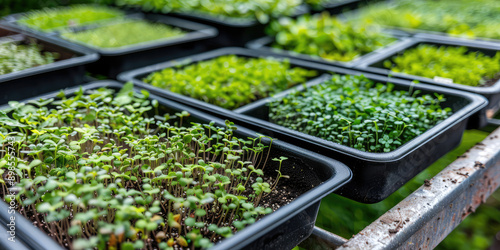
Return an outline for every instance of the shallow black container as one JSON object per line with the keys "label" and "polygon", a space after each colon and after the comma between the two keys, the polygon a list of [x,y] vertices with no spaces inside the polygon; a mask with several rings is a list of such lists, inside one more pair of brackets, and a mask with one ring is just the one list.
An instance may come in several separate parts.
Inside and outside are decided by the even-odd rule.
{"label": "shallow black container", "polygon": [[[294,247],[311,234],[314,226],[321,199],[349,181],[351,177],[351,172],[347,166],[335,160],[281,141],[273,140],[270,158],[284,156],[290,158],[282,164],[282,172],[290,174],[291,179],[284,180],[297,186],[311,188],[287,205],[282,207],[272,214],[265,216],[254,224],[247,227],[233,236],[215,245],[212,249],[290,249]],[[157,99],[160,105],[159,112],[174,113],[186,110],[190,113],[188,123],[192,122],[207,123],[214,120],[216,126],[225,126],[225,121],[172,101],[151,94],[150,99]],[[54,249],[51,244],[57,244],[46,235],[40,235],[35,238],[28,234],[20,234],[18,239],[35,249]],[[113,81],[96,81],[82,86],[85,91],[105,87],[118,90],[124,85]],[[239,126],[235,135],[242,137],[256,137],[257,133]],[[30,222],[26,220],[19,224],[16,230],[23,231],[37,231]],[[278,162],[268,162],[266,173],[273,170],[277,166]],[[56,98],[58,92],[44,95],[32,99],[47,98]],[[76,87],[64,91],[68,97],[80,89]],[[0,221],[8,221],[10,215],[6,212],[0,214]],[[6,238],[0,238],[0,245],[9,243]],[[269,140],[264,139],[263,143],[269,145]],[[0,109],[7,108],[3,105]]]}
{"label": "shallow black container", "polygon": [[[169,14],[169,15],[209,25],[218,29],[219,31],[219,35],[210,41],[215,45],[224,47],[233,46],[243,46],[248,42],[264,35],[267,24],[260,23],[259,21],[254,18],[243,18],[223,17],[219,17],[197,12],[183,13],[174,12]],[[304,14],[308,12],[308,8],[305,6],[298,6],[293,16],[296,16]]]}
{"label": "shallow black container", "polygon": [[[188,33],[176,38],[168,38],[117,48],[100,48],[75,41],[68,41],[72,43],[87,47],[100,55],[100,60],[93,64],[89,65],[88,70],[93,73],[104,75],[113,78],[121,72],[171,59],[201,52],[206,49],[206,45],[203,41],[217,35],[217,30],[208,26],[162,15],[152,14],[144,14],[136,13],[127,17],[130,19],[141,19],[156,23],[161,23],[180,28]],[[97,27],[93,25],[73,29],[73,32],[78,32],[87,29]],[[57,39],[64,40],[63,36]]]}
{"label": "shallow black container", "polygon": [[[0,249],[17,250],[23,250],[27,249],[34,250],[44,249],[57,250],[62,250],[63,248],[46,234],[34,226],[32,222],[27,219],[12,208],[5,201],[1,200],[0,203],[0,208],[2,212],[0,215]],[[16,202],[12,204],[12,207],[19,205],[16,200]],[[9,241],[10,237],[13,241]]]}
{"label": "shallow black container", "polygon": [[95,61],[99,58],[97,54],[87,49],[76,46],[66,42],[33,34],[25,34],[15,29],[0,25],[0,39],[6,42],[10,40],[22,43],[35,43],[41,45],[44,51],[59,53],[59,57],[54,63],[38,66],[20,71],[6,74],[0,75],[0,85],[2,90],[0,92],[0,105],[12,100],[20,100],[70,86],[78,85],[84,82],[85,72],[85,65]]}
{"label": "shallow black container", "polygon": [[259,37],[263,36],[266,25],[261,23],[254,19],[230,18],[221,19],[206,14],[196,13],[172,13],[168,15],[192,21],[203,23],[216,28],[219,32],[218,36],[210,40],[211,44],[214,46],[241,46],[250,41]]}
{"label": "shallow black container", "polygon": [[[125,72],[121,73],[118,77],[119,80],[124,82],[128,81],[132,81],[135,86],[146,89],[150,91],[188,105],[196,107],[203,106],[201,108],[208,112],[219,114],[230,111],[227,109],[223,108],[179,94],[171,92],[167,90],[153,86],[142,81],[143,78],[154,72],[167,68],[183,66],[203,61],[205,61],[227,55],[234,55],[251,58],[268,57],[272,57],[279,60],[285,59],[289,61],[292,67],[298,67],[317,71],[318,75],[330,72],[331,68],[326,65],[313,63],[286,57],[287,56],[268,52],[235,47],[229,47],[206,52],[191,56],[164,62]],[[206,105],[210,106],[205,108]]]}
{"label": "shallow black container", "polygon": [[[383,200],[439,158],[454,148],[459,144],[469,118],[487,105],[486,99],[478,95],[461,91],[423,84],[413,84],[409,81],[400,79],[392,79],[382,76],[359,71],[309,63],[309,67],[344,75],[364,75],[368,78],[377,82],[391,82],[396,85],[395,89],[409,89],[420,90],[424,93],[438,93],[446,95],[447,100],[445,105],[451,107],[454,112],[452,116],[416,138],[389,153],[368,153],[302,133],[269,122],[267,102],[272,98],[265,98],[232,111],[185,96],[173,93],[167,90],[155,88],[145,83],[141,83],[141,79],[151,72],[178,65],[179,62],[169,62],[124,73],[118,77],[124,81],[132,81],[138,86],[143,87],[161,96],[231,120],[264,134],[306,148],[310,150],[347,163],[353,172],[353,180],[337,192],[338,194],[363,203],[374,203]],[[193,57],[193,60],[204,60],[217,55],[216,51]],[[275,95],[281,97],[295,90],[300,90],[305,87],[301,85]],[[323,76],[307,83],[307,87],[321,83],[327,76]],[[243,52],[233,51],[234,54],[242,54]],[[293,65],[298,61],[291,61]],[[249,51],[255,55],[258,53]]]}
{"label": "shallow black container", "polygon": [[[336,158],[343,162],[350,162],[349,166],[353,172],[353,180],[337,192],[339,194],[363,203],[374,203],[383,200],[435,161],[460,144],[461,138],[470,117],[487,105],[485,98],[474,94],[422,84],[412,84],[408,81],[367,74],[357,71],[343,72],[352,75],[364,75],[368,78],[378,82],[390,82],[396,85],[395,90],[421,90],[423,94],[428,93],[436,93],[445,94],[447,100],[444,105],[451,108],[455,112],[452,116],[421,135],[406,143],[395,150],[388,153],[368,153],[302,133],[269,122],[267,100],[262,100],[234,111],[245,115],[245,124],[250,127],[255,126],[264,127],[276,137],[286,141],[293,142],[311,150]],[[329,76],[324,76],[309,82],[308,87],[321,83]],[[275,98],[283,97],[293,90],[288,90],[275,96]],[[300,86],[295,89],[300,90],[304,88]]]}
{"label": "shallow black container", "polygon": [[[401,27],[386,25],[381,25],[385,30],[389,32],[393,32],[401,34],[406,34],[406,36],[412,36],[420,33],[429,35],[433,36],[435,35],[440,36],[444,36],[452,38],[457,38],[461,39],[479,41],[495,43],[500,43],[500,39],[489,38],[483,37],[470,37],[463,35],[456,35],[443,32],[429,30],[414,28]],[[358,18],[365,7],[367,8],[374,5],[377,6],[383,6],[387,9],[391,8],[395,2],[397,5],[397,0],[376,0],[372,1],[365,1],[361,4],[358,5],[358,9],[356,9],[341,14],[339,17],[343,19],[350,19],[354,20]]]}
{"label": "shallow black container", "polygon": [[327,11],[332,14],[338,14],[343,12],[347,10],[351,10],[357,8],[362,1],[363,0],[331,0],[320,4],[319,6],[310,6],[310,7],[312,13],[317,13],[325,11]]}
{"label": "shallow black container", "polygon": [[[26,12],[20,13],[16,13],[12,14],[2,17],[0,21],[2,25],[17,29],[24,32],[28,32],[32,34],[36,34],[44,36],[55,36],[60,32],[65,30],[70,27],[62,27],[56,28],[49,30],[43,30],[28,26],[18,22],[18,21],[26,16],[33,11],[39,11],[37,10],[31,10]],[[85,23],[76,25],[75,27],[81,27],[89,25],[93,25],[119,19],[121,17],[114,17],[112,18],[104,19],[92,22]],[[133,13],[138,11],[128,10],[124,10],[123,13],[125,15]],[[47,7],[50,9],[54,8],[63,9],[71,6],[60,6],[58,7]],[[87,4],[92,5],[99,6],[98,4]]]}
{"label": "shallow black container", "polygon": [[434,79],[418,76],[393,72],[383,67],[384,61],[389,60],[393,57],[402,54],[407,50],[416,47],[421,44],[429,44],[427,45],[466,47],[472,52],[481,52],[488,56],[493,56],[500,51],[500,44],[495,44],[472,40],[460,39],[443,36],[431,36],[424,34],[417,34],[413,39],[403,41],[387,48],[383,53],[371,55],[363,60],[356,68],[362,70],[377,74],[386,75],[402,79],[413,80],[438,86],[456,89],[479,94],[487,98],[490,104],[471,120],[468,128],[479,128],[487,125],[486,113],[489,109],[492,114],[500,109],[500,79],[490,86],[483,87],[462,85],[457,83],[449,83],[438,78]]}
{"label": "shallow black container", "polygon": [[329,60],[322,58],[318,56],[314,56],[276,48],[271,47],[271,45],[274,41],[275,37],[268,36],[262,37],[251,41],[246,44],[245,47],[255,50],[264,51],[268,53],[280,54],[285,56],[302,60],[307,61],[329,65],[339,67],[353,68],[363,62],[365,58],[375,54],[383,53],[385,49],[392,45],[404,40],[408,39],[408,35],[396,32],[386,32],[386,36],[391,36],[397,39],[399,39],[386,46],[382,47],[364,55],[358,57],[350,61],[345,62],[339,61]]}

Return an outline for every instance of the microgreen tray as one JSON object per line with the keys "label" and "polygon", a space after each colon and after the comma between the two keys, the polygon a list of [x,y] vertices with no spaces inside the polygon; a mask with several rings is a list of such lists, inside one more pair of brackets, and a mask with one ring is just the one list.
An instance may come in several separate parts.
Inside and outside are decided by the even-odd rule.
{"label": "microgreen tray", "polygon": [[[320,202],[322,198],[340,187],[350,180],[351,172],[347,166],[335,160],[281,141],[273,140],[269,157],[284,156],[289,158],[282,165],[281,171],[290,175],[290,179],[283,180],[291,185],[299,187],[308,187],[309,191],[305,191],[291,202],[259,220],[255,223],[243,229],[231,237],[223,240],[215,245],[212,249],[291,249],[310,235],[313,229]],[[158,112],[165,113],[178,113],[184,110],[191,114],[186,122],[207,123],[213,121],[216,126],[225,126],[225,122],[218,118],[203,113],[183,105],[162,98],[152,94],[148,99],[157,100],[159,105]],[[16,220],[16,233],[18,240],[35,249],[57,249],[52,247],[56,243],[46,235],[38,233],[38,229],[33,229],[33,225],[24,219]],[[83,85],[82,89],[86,91],[105,87],[111,89],[119,90],[124,85],[111,81],[99,81]],[[240,137],[258,137],[256,132],[237,126],[236,135]],[[265,170],[265,174],[275,174],[274,170],[278,167],[278,162],[268,163],[269,167]],[[32,100],[57,98],[58,92],[49,94],[30,99]],[[9,213],[0,213],[0,221],[5,222],[11,221]],[[65,95],[70,96],[79,91],[79,87],[65,90]],[[266,145],[270,145],[270,140],[264,138],[262,142]],[[36,234],[36,243],[31,239]],[[7,237],[0,241],[7,243]],[[2,106],[0,109],[8,108],[8,106]],[[139,93],[139,88],[134,90]]]}
{"label": "microgreen tray", "polygon": [[[95,24],[108,22],[113,20],[118,19],[130,13],[129,11],[122,11],[117,9],[105,7],[104,6],[89,4],[91,5],[76,5],[60,7],[48,8],[40,10],[29,11],[24,13],[16,13],[6,16],[1,19],[2,24],[9,27],[28,32],[41,35],[55,35],[59,32],[63,31],[70,27],[78,27]],[[34,26],[30,26],[23,24],[21,20],[28,17],[32,14],[41,14],[46,10],[52,14],[50,17],[51,21],[56,22],[61,20],[52,20],[58,16],[56,14],[54,17],[54,10],[63,12],[68,11],[72,11],[72,7],[77,9],[81,7],[85,8],[85,10],[78,11],[80,15],[83,12],[82,16],[88,17],[96,13],[89,13],[93,7],[97,7],[96,11],[105,11],[107,10],[113,12],[108,18],[104,18],[86,22],[82,23],[75,23],[73,19],[71,23],[66,26],[62,25],[62,26],[50,29],[45,30]],[[71,17],[72,19],[76,17]],[[47,15],[47,12],[44,13]]]}
{"label": "microgreen tray", "polygon": [[[319,153],[348,163],[353,173],[353,180],[336,193],[357,201],[367,203],[374,203],[383,200],[435,161],[459,144],[469,118],[487,105],[486,99],[475,94],[423,84],[413,84],[409,81],[398,79],[393,79],[360,71],[352,70],[317,64],[291,59],[292,65],[318,70],[318,72],[332,72],[343,75],[364,75],[369,79],[382,83],[390,82],[395,84],[397,89],[407,89],[421,90],[425,93],[435,93],[444,94],[446,99],[445,105],[453,110],[453,115],[424,133],[389,153],[368,153],[279,126],[269,122],[268,108],[267,104],[271,99],[265,98],[232,111],[185,96],[173,93],[167,90],[159,89],[140,81],[150,73],[168,67],[175,67],[181,64],[182,60],[163,63],[124,73],[118,77],[123,81],[131,81],[138,86],[149,90],[159,95],[221,117],[229,118],[237,123],[247,126],[256,131]],[[205,60],[223,55],[230,54],[253,56],[277,56],[272,54],[257,51],[229,48],[214,51],[191,57],[192,62]],[[281,97],[296,89],[303,89],[302,84],[275,96]],[[325,78],[321,77],[306,84],[312,86],[321,83]]]}
{"label": "microgreen tray", "polygon": [[[206,49],[203,41],[217,35],[217,30],[211,27],[171,17],[154,14],[134,14],[126,16],[128,19],[137,20],[145,20],[149,22],[164,24],[182,29],[186,33],[178,37],[169,38],[122,47],[116,48],[99,48],[78,42],[70,41],[72,43],[87,47],[101,56],[101,58],[97,63],[90,65],[89,70],[94,73],[105,75],[109,77],[115,77],[118,73],[162,61],[201,52]],[[87,29],[94,28],[98,26],[85,26],[87,27],[73,29],[73,32],[80,32]],[[64,38],[58,37],[57,39],[65,40]]]}
{"label": "microgreen tray", "polygon": [[385,49],[390,46],[404,40],[408,39],[407,36],[401,33],[396,33],[386,32],[385,35],[389,37],[393,37],[399,39],[384,47],[382,47],[364,55],[359,56],[352,60],[344,62],[324,59],[319,56],[315,56],[304,54],[299,53],[292,51],[276,48],[271,47],[271,45],[276,39],[270,36],[265,36],[248,42],[245,46],[250,49],[264,51],[270,53],[276,54],[280,54],[285,56],[311,62],[325,64],[338,67],[343,67],[352,68],[359,64],[363,62],[364,59],[372,55],[380,53]]}
{"label": "microgreen tray", "polygon": [[[317,75],[328,72],[328,66],[312,63],[294,59],[286,58],[280,55],[271,55],[265,52],[233,47],[229,47],[199,54],[192,56],[169,61],[122,73],[118,77],[119,80],[124,81],[133,81],[135,86],[140,87],[167,97],[187,105],[198,106],[204,106],[208,105],[207,111],[219,114],[230,110],[203,101],[190,98],[187,101],[186,96],[181,94],[172,92],[166,89],[154,86],[144,82],[141,80],[146,77],[151,73],[160,71],[167,68],[172,68],[180,66],[186,66],[229,55],[234,55],[245,58],[263,58],[270,56],[278,60],[288,59],[289,60],[291,68],[299,68],[316,71]],[[308,78],[310,79],[315,76]]]}
{"label": "microgreen tray", "polygon": [[[450,33],[416,28],[402,27],[380,24],[387,32],[396,33],[403,35],[410,36],[418,34],[423,34],[433,36],[441,36],[453,38],[459,38],[469,40],[482,41],[496,43],[500,43],[500,39],[481,37],[481,35],[475,35],[474,32],[468,34],[464,31],[470,31],[471,27],[467,24],[457,21],[462,24],[462,27],[458,27],[454,24],[458,23],[452,15],[456,13],[450,13],[450,20],[442,21],[451,25],[450,27]],[[382,1],[371,1],[371,3],[365,4],[359,8],[339,14],[339,17],[343,19],[354,20],[362,18],[362,14],[368,9],[373,6],[378,8],[381,7],[387,10],[389,10],[399,5],[397,0],[384,0]],[[422,16],[416,16],[418,17],[411,21],[413,17],[412,15],[403,17],[403,19],[407,19],[411,25],[420,25]],[[486,11],[485,16],[472,18],[476,24],[485,24],[484,20],[487,20],[487,16],[492,14]],[[398,16],[392,14],[395,12],[386,11],[385,15],[392,16]],[[449,2],[442,2],[445,4],[454,4],[452,0]],[[482,22],[478,22],[478,18],[480,20],[484,18]],[[439,4],[439,1],[430,1]],[[454,31],[451,27],[457,27]],[[436,20],[441,20],[439,16]],[[452,32],[456,32],[458,34],[452,34]],[[487,27],[484,31],[488,31]],[[373,22],[377,21],[371,20]]]}
{"label": "microgreen tray", "polygon": [[[76,27],[69,27],[48,32],[44,32],[30,29],[18,23],[17,20],[27,13],[14,14],[5,18],[2,22],[5,26],[12,27],[21,30],[27,30],[42,37],[47,37],[84,47],[100,55],[100,60],[90,65],[87,70],[93,73],[107,76],[113,78],[121,72],[166,60],[201,52],[206,50],[206,40],[217,36],[218,32],[216,29],[205,25],[167,16],[155,14],[145,14],[131,10],[127,10],[122,18],[115,18],[87,24],[83,24]],[[102,48],[83,43],[78,41],[66,39],[62,35],[67,32],[76,33],[111,25],[124,21],[125,20],[143,20],[152,23],[164,24],[176,28],[180,29],[186,33],[176,37],[170,37],[121,47],[111,48]]]}
{"label": "microgreen tray", "polygon": [[310,6],[311,12],[315,13],[325,11],[331,12],[329,13],[333,14],[338,14],[343,12],[347,10],[357,8],[361,1],[362,0],[329,0],[331,1],[326,1],[320,4],[320,6],[316,7]]}
{"label": "microgreen tray", "polygon": [[20,100],[59,89],[80,84],[84,82],[85,72],[85,65],[98,60],[99,56],[95,53],[87,49],[76,46],[66,42],[33,34],[26,34],[13,28],[5,27],[0,24],[0,39],[4,42],[10,41],[23,44],[32,43],[38,44],[42,48],[42,52],[52,52],[58,55],[54,62],[18,71],[0,75],[0,82],[2,89],[0,96],[0,105],[12,100]]}
{"label": "microgreen tray", "polygon": [[[420,90],[422,94],[431,93],[444,94],[446,101],[443,106],[453,109],[453,115],[433,127],[410,141],[387,153],[375,153],[365,152],[292,130],[269,122],[269,109],[267,104],[270,100],[261,100],[234,112],[243,114],[244,124],[250,127],[262,127],[278,138],[301,145],[316,152],[333,157],[344,162],[349,162],[353,175],[353,181],[337,192],[341,195],[365,203],[374,203],[383,200],[435,161],[460,144],[461,138],[470,117],[478,112],[487,105],[486,99],[478,95],[424,84],[413,84],[409,81],[395,79],[374,75],[360,71],[337,69],[332,72],[343,75],[363,75],[369,79],[381,83],[389,82],[395,84],[394,90]],[[323,82],[331,76],[324,76],[309,82],[307,88]],[[283,97],[295,90],[291,89],[274,96],[276,98]],[[304,86],[297,86],[296,90],[303,90]]]}
{"label": "microgreen tray", "polygon": [[[177,12],[168,14],[172,16],[205,24],[214,27],[219,31],[219,35],[211,41],[216,45],[225,47],[232,46],[243,46],[248,42],[259,37],[263,36],[266,25],[261,23],[257,20],[252,18],[237,18],[229,17],[223,18],[201,13],[180,13]],[[308,8],[305,6],[299,6],[293,16],[298,16],[308,12]]]}
{"label": "microgreen tray", "polygon": [[384,61],[389,60],[395,56],[402,55],[406,51],[423,44],[427,45],[457,47],[466,47],[471,52],[480,52],[487,56],[491,57],[500,51],[500,44],[495,44],[486,42],[471,40],[455,38],[444,36],[432,36],[425,34],[417,34],[414,38],[405,40],[388,47],[381,53],[371,55],[365,59],[358,65],[355,68],[366,71],[371,73],[383,75],[401,79],[412,80],[417,80],[420,82],[469,92],[479,94],[487,98],[489,102],[488,106],[483,110],[480,115],[472,119],[468,128],[479,128],[485,126],[487,122],[486,117],[486,111],[490,109],[492,114],[500,109],[500,80],[497,80],[493,83],[486,86],[471,86],[455,83],[454,79],[440,78],[430,78],[402,73],[394,72],[384,67]]}

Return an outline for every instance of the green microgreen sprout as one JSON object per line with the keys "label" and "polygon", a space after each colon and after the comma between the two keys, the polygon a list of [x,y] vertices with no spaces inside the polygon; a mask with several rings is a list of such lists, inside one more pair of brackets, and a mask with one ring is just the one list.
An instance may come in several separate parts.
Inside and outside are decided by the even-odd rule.
{"label": "green microgreen sprout", "polygon": [[[271,151],[271,144],[263,142],[264,136],[244,139],[235,136],[236,126],[227,120],[224,127],[216,126],[214,122],[203,124],[191,122],[189,112],[174,112],[151,101],[148,92],[134,92],[132,84],[127,84],[117,93],[111,89],[104,88],[87,91],[80,90],[68,98],[62,91],[56,99],[37,100],[26,103],[10,102],[11,108],[0,112],[0,172],[5,174],[12,161],[15,171],[0,178],[0,190],[4,199],[9,200],[12,188],[19,190],[15,195],[19,213],[31,219],[35,224],[63,246],[73,249],[185,249],[206,248],[272,212],[273,208],[261,205],[271,201],[263,195],[271,192],[270,179],[263,170]],[[282,175],[282,161],[287,158],[281,156],[277,179],[271,187],[275,188]]]}
{"label": "green microgreen sprout", "polygon": [[277,176],[276,180],[271,187],[271,191],[275,189],[281,177],[282,178],[291,178],[287,175],[283,175],[281,171],[282,161],[289,159],[286,157],[282,156],[279,158],[274,158],[271,160],[279,162],[279,166],[278,170],[275,170],[278,172],[278,176]]}
{"label": "green microgreen sprout", "polygon": [[280,99],[276,99],[270,103],[270,110],[269,115],[270,121],[282,126],[366,152],[390,152],[428,130],[447,118],[453,113],[451,108],[441,106],[446,99],[443,95],[436,94],[421,94],[417,91],[394,90],[395,85],[391,83],[384,84],[374,82],[363,76],[339,75],[333,75],[331,79],[302,91],[296,91]]}
{"label": "green microgreen sprout", "polygon": [[195,63],[188,65],[164,69],[160,71],[152,73],[142,80],[158,88],[167,89],[172,92],[181,94],[225,108],[230,109],[234,109],[287,89],[299,83],[303,83],[308,79],[317,75],[316,71],[303,69],[298,67],[293,67],[288,60],[279,60],[272,58],[249,58],[233,55],[227,55],[208,60]]}

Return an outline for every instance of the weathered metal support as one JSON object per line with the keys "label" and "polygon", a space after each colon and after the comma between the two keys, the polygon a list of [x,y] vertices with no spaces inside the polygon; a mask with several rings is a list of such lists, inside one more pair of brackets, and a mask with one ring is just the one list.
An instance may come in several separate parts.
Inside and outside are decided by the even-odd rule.
{"label": "weathered metal support", "polygon": [[318,227],[314,227],[313,232],[310,237],[303,241],[300,245],[300,247],[310,250],[324,250],[333,249],[345,244],[348,240],[342,237],[327,231]]}
{"label": "weathered metal support", "polygon": [[500,129],[495,129],[483,142],[476,145],[433,178],[426,181],[424,185],[340,247],[340,249],[393,249],[397,248],[406,249],[431,249],[436,246],[456,227],[497,189],[500,184]]}

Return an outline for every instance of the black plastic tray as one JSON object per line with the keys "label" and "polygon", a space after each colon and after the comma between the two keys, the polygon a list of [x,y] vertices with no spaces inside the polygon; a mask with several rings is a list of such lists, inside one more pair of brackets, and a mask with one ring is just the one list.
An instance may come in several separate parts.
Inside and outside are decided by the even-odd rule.
{"label": "black plastic tray", "polygon": [[428,44],[440,46],[461,46],[469,48],[470,51],[479,51],[487,55],[491,56],[500,51],[500,44],[495,44],[472,40],[460,39],[443,36],[430,36],[423,34],[417,34],[414,38],[400,42],[389,47],[382,53],[372,55],[366,58],[358,65],[355,68],[377,74],[386,75],[397,78],[411,80],[417,80],[424,83],[480,94],[488,99],[489,105],[469,124],[469,128],[479,128],[487,125],[486,110],[492,110],[493,113],[500,109],[500,80],[491,86],[483,87],[476,87],[452,83],[443,82],[429,78],[401,73],[393,72],[383,67],[383,62],[397,55],[404,53],[405,50],[416,47],[420,44]]}
{"label": "black plastic tray", "polygon": [[[361,71],[352,70],[310,63],[305,63],[310,67],[339,74],[364,75],[368,78],[378,82],[391,82],[397,85],[396,89],[419,89],[425,93],[434,92],[445,94],[447,98],[445,105],[450,106],[454,112],[452,116],[423,134],[390,153],[367,153],[276,125],[268,121],[268,110],[267,103],[271,98],[265,98],[232,111],[188,97],[153,87],[145,83],[141,83],[142,78],[151,72],[160,70],[166,67],[175,67],[180,62],[169,62],[124,73],[118,77],[123,81],[132,81],[137,86],[143,87],[159,95],[221,117],[227,118],[259,132],[308,149],[313,151],[348,163],[353,173],[353,180],[337,192],[338,194],[363,203],[374,203],[383,200],[398,189],[428,166],[459,144],[469,118],[487,105],[487,101],[484,97],[471,93],[424,84],[413,84],[409,81],[400,79],[394,79]],[[244,54],[235,50],[219,50],[193,57],[193,61],[204,60],[226,53]],[[321,77],[307,83],[307,87],[320,83],[325,77]],[[303,89],[302,84],[275,96],[282,96],[296,89]],[[291,60],[292,64],[298,65],[296,60]],[[255,55],[259,56],[258,52],[249,51]]]}
{"label": "black plastic tray", "polygon": [[318,13],[320,12],[327,11],[332,14],[338,14],[343,12],[347,10],[351,10],[357,8],[362,1],[363,0],[331,0],[331,1],[320,4],[320,6],[310,6],[311,12],[314,13]]}
{"label": "black plastic tray", "polygon": [[[422,29],[411,28],[386,25],[381,25],[387,32],[398,33],[402,35],[411,36],[418,34],[424,34],[432,36],[438,35],[437,36],[454,38],[468,40],[488,42],[495,43],[500,43],[500,39],[487,38],[483,37],[467,37],[464,35],[455,35],[444,32],[435,31]],[[366,1],[362,5],[358,5],[359,9],[355,9],[341,14],[338,18],[345,19],[356,19],[364,9],[365,7],[369,7],[371,5],[378,5],[387,6],[393,3],[397,2],[397,0],[383,0],[379,1],[375,0],[376,1]],[[366,5],[367,2],[370,5]]]}
{"label": "black plastic tray", "polygon": [[228,47],[207,52],[195,55],[148,66],[130,71],[124,72],[118,76],[118,80],[125,82],[129,81],[133,82],[135,86],[146,89],[154,93],[193,107],[202,109],[205,111],[213,113],[217,115],[230,111],[224,108],[191,98],[185,96],[181,94],[174,93],[162,88],[155,87],[142,81],[143,78],[154,72],[167,68],[177,67],[183,65],[193,64],[197,62],[204,61],[220,57],[226,55],[234,55],[251,58],[266,57],[272,57],[279,60],[288,59],[292,67],[298,67],[317,71],[318,75],[330,72],[330,66],[298,60],[293,58],[289,58],[283,55],[270,53],[263,51],[258,51],[235,47]]}
{"label": "black plastic tray", "polygon": [[[215,245],[213,249],[291,249],[311,234],[314,226],[321,199],[349,181],[351,177],[351,172],[348,167],[337,161],[275,139],[272,143],[271,157],[284,156],[289,158],[283,165],[282,171],[290,173],[291,179],[283,180],[294,185],[316,186],[297,198],[289,204],[268,215],[229,238]],[[200,112],[188,107],[151,94],[149,98],[158,100],[161,112],[177,112],[185,110],[190,113],[189,122],[207,123],[214,120],[216,126],[225,126],[225,121]],[[56,249],[51,247],[54,242],[46,234],[39,237],[26,236],[20,233],[19,239],[36,249]],[[84,90],[106,87],[119,90],[123,85],[117,82],[109,81],[97,81],[83,86]],[[256,137],[257,133],[239,126],[236,135],[242,137]],[[18,227],[19,232],[24,231],[39,231],[38,229],[34,230],[32,224],[28,222],[22,222]],[[47,98],[55,98],[58,93],[54,92],[46,95],[37,97],[32,99]],[[79,90],[78,86],[65,91],[67,96]],[[7,220],[10,215],[6,213],[0,213],[0,220]],[[277,167],[277,163],[270,162],[269,166],[275,164],[272,168],[266,168],[266,172],[271,171],[273,167]],[[263,143],[269,145],[269,139],[263,139]],[[1,238],[0,240],[8,243],[6,238]]]}
{"label": "black plastic tray", "polygon": [[[12,210],[4,200],[0,200],[0,209],[5,212],[0,214],[0,249],[21,250],[29,249],[34,250],[44,249],[51,250],[62,250],[63,248],[46,234],[34,226],[33,223],[17,212],[9,214],[8,211]],[[10,231],[10,226],[7,225],[11,223],[10,217],[12,216],[16,219],[12,220],[15,222],[14,230],[15,234],[14,242],[8,240],[9,237],[13,237],[6,231]],[[18,205],[17,200],[15,205]]]}
{"label": "black plastic tray", "polygon": [[[60,32],[66,30],[71,27],[61,27],[50,30],[43,30],[24,25],[17,21],[25,17],[30,13],[37,10],[32,10],[26,12],[20,13],[16,13],[5,16],[1,18],[0,23],[5,26],[13,28],[20,31],[27,32],[44,36],[52,36],[56,35]],[[76,25],[75,27],[81,27],[89,25],[95,25],[113,20],[119,19],[121,17],[116,17],[112,18],[106,19]],[[68,8],[72,6],[60,6],[58,7],[48,7],[49,9],[56,8]],[[127,10],[122,10],[123,14],[126,15],[134,12]],[[92,5],[99,6],[98,4],[87,4]]]}
{"label": "black plastic tray", "polygon": [[[215,45],[224,47],[235,46],[244,46],[247,42],[265,35],[265,28],[268,24],[263,24],[253,18],[238,18],[226,17],[224,18],[198,12],[184,13],[173,12],[168,15],[209,25],[218,29],[219,31],[219,36],[211,40]],[[295,17],[306,13],[310,10],[305,6],[298,6],[296,12],[291,16]]]}
{"label": "black plastic tray", "polygon": [[395,32],[385,32],[386,36],[391,36],[397,39],[399,39],[386,46],[382,47],[364,55],[358,57],[350,61],[346,62],[330,60],[324,59],[318,56],[314,56],[276,48],[271,47],[271,45],[274,41],[275,37],[268,36],[262,37],[249,42],[244,46],[250,49],[268,52],[268,53],[281,54],[285,56],[302,60],[307,61],[329,65],[339,67],[352,68],[358,65],[363,62],[365,58],[369,57],[375,54],[383,53],[384,50],[392,45],[404,40],[408,39],[406,34]]}
{"label": "black plastic tray", "polygon": [[0,93],[0,105],[12,100],[20,100],[70,86],[78,85],[84,82],[85,72],[85,65],[98,60],[99,56],[95,53],[89,50],[72,44],[47,37],[43,37],[33,34],[23,34],[15,29],[6,27],[0,25],[0,38],[6,39],[10,36],[14,41],[23,42],[28,42],[33,41],[43,46],[43,51],[57,52],[60,58],[53,63],[35,67],[16,72],[0,75],[0,83],[2,90]]}
{"label": "black plastic tray", "polygon": [[[142,19],[165,24],[181,28],[189,33],[177,38],[164,39],[118,48],[98,48],[78,42],[68,40],[69,42],[86,47],[99,54],[101,58],[97,63],[92,64],[87,68],[90,72],[107,76],[113,78],[121,72],[166,60],[201,52],[206,50],[206,44],[202,41],[217,36],[217,30],[208,26],[183,20],[177,18],[154,14],[145,14],[137,13],[127,18],[136,19]],[[73,30],[76,32],[83,29],[95,27],[97,26],[85,26]],[[66,40],[58,36],[58,40]]]}
{"label": "black plastic tray", "polygon": [[[467,37],[464,35],[455,35],[444,32],[413,28],[401,27],[386,25],[380,25],[383,27],[389,32],[396,32],[410,36],[421,33],[426,34],[433,36],[433,35],[442,36],[453,38],[464,39],[468,40],[489,42],[496,43],[500,43],[500,39],[487,38],[483,37]],[[349,19],[357,19],[355,18],[360,15],[358,14],[363,11],[363,8],[368,7],[365,5],[357,7],[362,7],[342,14],[340,18]],[[397,0],[385,0],[377,2],[375,1],[369,5],[378,5],[387,6],[393,3],[397,2]]]}

